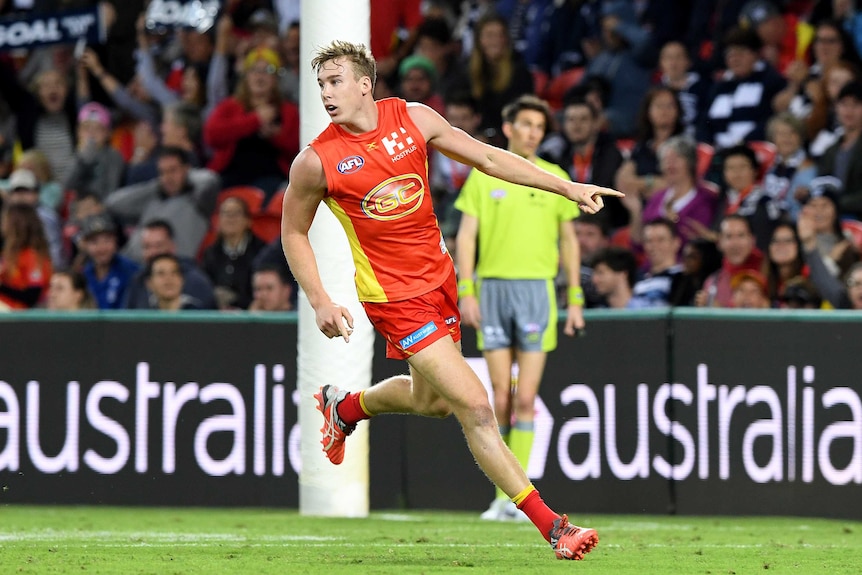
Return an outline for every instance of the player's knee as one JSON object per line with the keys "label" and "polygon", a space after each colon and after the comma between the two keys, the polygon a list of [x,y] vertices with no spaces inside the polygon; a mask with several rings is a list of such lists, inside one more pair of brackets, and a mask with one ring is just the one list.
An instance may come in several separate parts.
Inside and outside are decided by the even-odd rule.
{"label": "player's knee", "polygon": [[497,427],[497,423],[494,411],[488,403],[479,403],[471,404],[461,413],[459,413],[459,419],[464,427],[488,427],[490,426]]}
{"label": "player's knee", "polygon": [[529,414],[532,415],[534,411],[535,396],[531,394],[529,395],[516,395],[513,402],[513,406],[516,416]]}
{"label": "player's knee", "polygon": [[422,415],[429,417],[442,418],[448,417],[452,411],[447,401],[441,397],[423,406]]}

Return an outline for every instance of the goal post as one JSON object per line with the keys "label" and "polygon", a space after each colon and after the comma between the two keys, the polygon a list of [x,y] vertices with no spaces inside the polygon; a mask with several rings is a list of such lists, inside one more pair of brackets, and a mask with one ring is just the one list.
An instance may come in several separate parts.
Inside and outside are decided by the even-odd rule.
{"label": "goal post", "polygon": [[[369,511],[369,455],[368,422],[361,422],[350,438],[343,463],[337,466],[330,463],[320,448],[322,419],[313,395],[321,385],[334,384],[343,389],[357,391],[370,386],[374,336],[373,329],[357,299],[354,281],[355,270],[346,236],[341,226],[325,205],[321,204],[309,233],[323,283],[333,300],[349,309],[355,321],[354,330],[347,344],[341,338],[329,340],[317,328],[315,313],[303,292],[299,292],[298,311],[297,388],[299,392],[298,415],[301,438],[300,443],[301,469],[299,475],[299,510],[302,515],[345,517],[366,517]],[[301,146],[306,145],[330,123],[320,100],[316,75],[310,65],[315,50],[337,39],[370,44],[370,0],[302,0],[300,34],[300,128]]]}

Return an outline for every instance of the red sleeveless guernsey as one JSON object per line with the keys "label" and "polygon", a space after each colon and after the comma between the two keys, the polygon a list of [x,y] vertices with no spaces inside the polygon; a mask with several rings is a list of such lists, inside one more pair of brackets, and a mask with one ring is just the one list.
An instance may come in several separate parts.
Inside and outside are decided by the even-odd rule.
{"label": "red sleeveless guernsey", "polygon": [[327,190],[324,201],[342,225],[348,237],[356,270],[355,280],[360,301],[380,303],[404,300],[427,293],[442,285],[452,272],[453,264],[442,237],[433,209],[428,178],[426,141],[408,114],[405,100],[391,98],[376,102],[379,114],[377,129],[360,135],[352,135],[336,124],[331,124],[310,144],[321,159],[327,183]]}

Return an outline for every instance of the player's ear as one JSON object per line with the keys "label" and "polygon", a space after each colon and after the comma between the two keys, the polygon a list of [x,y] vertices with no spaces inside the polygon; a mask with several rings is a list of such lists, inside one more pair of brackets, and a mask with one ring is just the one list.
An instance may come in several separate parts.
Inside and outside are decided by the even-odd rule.
{"label": "player's ear", "polygon": [[502,131],[507,140],[511,139],[512,131],[512,124],[509,122],[504,122],[502,125]]}
{"label": "player's ear", "polygon": [[367,94],[372,91],[372,82],[370,77],[366,76],[362,76],[359,81],[362,91],[363,95]]}

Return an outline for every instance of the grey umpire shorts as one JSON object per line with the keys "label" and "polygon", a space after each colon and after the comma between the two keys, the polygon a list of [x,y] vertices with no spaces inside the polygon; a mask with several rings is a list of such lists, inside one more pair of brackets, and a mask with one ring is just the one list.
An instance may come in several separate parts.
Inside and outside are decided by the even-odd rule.
{"label": "grey umpire shorts", "polygon": [[485,278],[476,283],[481,316],[481,328],[477,334],[478,348],[483,351],[514,347],[522,351],[541,351],[548,352],[556,348],[557,342],[557,310],[555,289],[553,279],[523,280]]}

